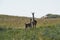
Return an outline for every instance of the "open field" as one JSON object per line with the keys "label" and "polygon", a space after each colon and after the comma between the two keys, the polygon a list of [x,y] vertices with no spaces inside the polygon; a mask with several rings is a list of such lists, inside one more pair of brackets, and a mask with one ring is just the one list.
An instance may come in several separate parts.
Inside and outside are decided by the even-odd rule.
{"label": "open field", "polygon": [[22,17],[14,16],[0,15],[0,40],[60,40],[60,18],[55,18],[45,19],[41,18],[43,19],[39,18],[36,18],[37,22],[37,24],[36,28],[30,28],[32,29],[28,28],[26,31],[24,27],[25,23],[27,23],[31,20],[27,17]]}
{"label": "open field", "polygon": [[[4,15],[0,15],[0,27],[1,27],[5,28],[3,27],[8,28],[24,28],[25,24],[25,23],[29,23],[30,21],[30,17],[24,17],[12,16]],[[43,19],[39,18],[35,18],[37,21],[37,27],[41,26],[45,26],[49,25],[52,26],[50,25],[60,24],[60,18],[55,18],[45,19],[41,18]]]}
{"label": "open field", "polygon": [[26,29],[28,30],[22,29],[6,29],[0,30],[0,40],[60,40],[60,25],[58,24],[59,25],[48,26],[44,27],[42,26],[38,28],[34,29],[33,28],[31,29]]}

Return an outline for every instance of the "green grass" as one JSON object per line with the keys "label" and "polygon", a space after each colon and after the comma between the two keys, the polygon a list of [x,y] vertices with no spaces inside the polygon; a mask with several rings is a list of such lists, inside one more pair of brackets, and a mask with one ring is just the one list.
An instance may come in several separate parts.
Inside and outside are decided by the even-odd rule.
{"label": "green grass", "polygon": [[43,27],[42,26],[38,28],[34,29],[33,28],[31,29],[26,29],[28,30],[22,29],[6,29],[0,30],[0,40],[60,40],[60,25],[58,24],[55,25]]}
{"label": "green grass", "polygon": [[36,21],[37,19],[37,26],[35,30],[35,28],[29,29],[29,27],[26,31],[24,28],[25,23],[29,22],[30,21],[28,17],[22,17],[14,16],[0,15],[0,40],[60,40],[60,18],[56,18],[44,19],[38,19],[37,17]]}

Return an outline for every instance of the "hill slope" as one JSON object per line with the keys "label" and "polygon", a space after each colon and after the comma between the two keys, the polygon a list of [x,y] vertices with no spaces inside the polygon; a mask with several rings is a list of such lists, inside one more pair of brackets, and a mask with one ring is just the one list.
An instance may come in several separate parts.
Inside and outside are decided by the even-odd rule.
{"label": "hill slope", "polygon": [[14,16],[4,15],[0,15],[0,26],[7,27],[23,27],[26,21],[27,23],[29,20],[29,18],[27,17],[22,17]]}
{"label": "hill slope", "polygon": [[[16,28],[24,28],[25,23],[28,23],[30,21],[30,17],[22,17],[14,16],[4,15],[0,15],[0,27],[5,27],[10,28],[8,27],[13,28],[11,27]],[[60,24],[60,18],[54,18],[46,19],[42,18],[44,19],[39,18],[35,18],[37,21],[37,27],[42,26],[51,25]]]}

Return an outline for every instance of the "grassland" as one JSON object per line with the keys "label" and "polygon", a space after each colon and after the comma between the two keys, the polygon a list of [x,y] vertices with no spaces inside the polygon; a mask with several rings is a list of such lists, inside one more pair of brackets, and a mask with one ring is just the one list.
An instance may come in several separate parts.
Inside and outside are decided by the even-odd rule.
{"label": "grassland", "polygon": [[[7,28],[24,28],[25,24],[25,23],[29,23],[30,21],[30,17],[24,17],[12,16],[4,15],[0,15],[0,27]],[[45,19],[41,18],[43,19],[39,18],[35,18],[37,21],[37,27],[42,26],[51,25],[49,26],[53,25],[58,24],[60,23],[60,18],[55,18]]]}
{"label": "grassland", "polygon": [[37,22],[37,27],[35,28],[30,28],[32,29],[28,28],[26,31],[24,28],[24,24],[30,21],[31,20],[27,17],[23,17],[13,16],[4,15],[0,15],[0,40],[60,40],[60,18],[53,18],[55,19],[51,18],[49,19],[45,19],[41,18],[43,19],[39,18],[36,18]]}
{"label": "grassland", "polygon": [[22,29],[8,29],[0,30],[0,40],[60,40],[60,25],[55,25],[51,26],[48,26],[44,27],[42,26],[38,28],[32,29],[34,28],[30,29],[26,29],[28,30]]}

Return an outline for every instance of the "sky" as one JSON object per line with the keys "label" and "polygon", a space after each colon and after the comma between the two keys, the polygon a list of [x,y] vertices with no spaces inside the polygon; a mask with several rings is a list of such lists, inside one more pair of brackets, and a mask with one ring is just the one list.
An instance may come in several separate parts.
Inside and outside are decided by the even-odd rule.
{"label": "sky", "polygon": [[0,14],[9,15],[19,16],[23,16],[32,17],[32,13],[34,12],[35,13],[35,17],[39,18],[49,13],[55,14],[59,14],[60,16],[60,0],[0,0]]}

